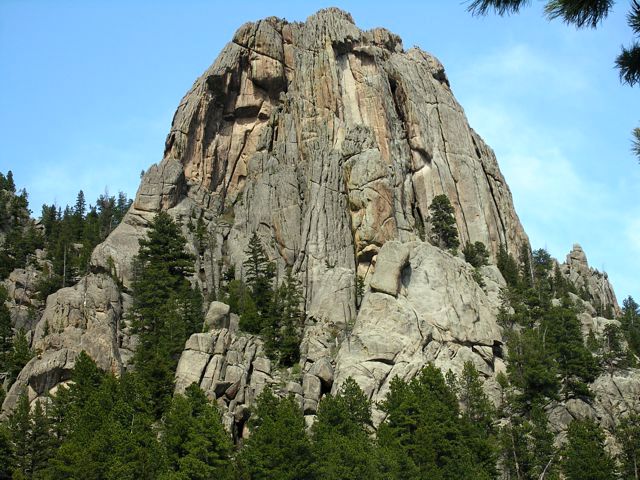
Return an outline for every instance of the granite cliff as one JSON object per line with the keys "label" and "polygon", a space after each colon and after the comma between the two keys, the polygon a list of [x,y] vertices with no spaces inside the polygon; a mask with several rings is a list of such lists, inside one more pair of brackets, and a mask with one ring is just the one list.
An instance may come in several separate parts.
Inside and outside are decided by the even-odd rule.
{"label": "granite cliff", "polygon": [[[132,206],[122,222],[92,254],[92,271],[75,285],[51,294],[33,332],[33,345],[41,353],[23,369],[2,407],[11,410],[24,386],[33,400],[68,380],[76,355],[84,349],[101,367],[117,373],[126,369],[136,345],[127,321],[133,259],[150,220],[163,209],[179,223],[197,260],[194,282],[206,295],[219,292],[222,271],[233,264],[239,277],[249,236],[256,232],[281,275],[289,266],[303,285],[306,316],[299,369],[279,369],[267,358],[261,338],[238,331],[237,318],[218,302],[210,304],[204,332],[193,335],[186,344],[176,374],[177,392],[196,382],[224,408],[226,425],[241,437],[252,401],[266,385],[296,395],[311,423],[321,395],[336,389],[350,375],[375,402],[383,398],[393,377],[412,378],[426,362],[459,373],[465,361],[472,361],[485,379],[485,390],[498,401],[496,374],[505,370],[503,331],[497,321],[504,281],[495,263],[500,246],[515,256],[530,243],[514,209],[510,192],[493,152],[469,125],[462,108],[455,99],[444,69],[435,57],[417,48],[404,50],[400,37],[382,28],[360,31],[348,13],[332,8],[316,12],[303,23],[292,23],[274,17],[243,25],[180,102],[167,137],[163,160],[147,169]],[[558,405],[550,415],[558,431],[573,417],[592,416],[608,425],[640,395],[640,377],[629,371],[600,377],[593,386],[599,394],[592,405],[578,400]],[[425,242],[431,229],[428,206],[441,193],[451,199],[461,243],[483,242],[488,248],[492,262],[481,269],[482,287],[465,259]],[[576,245],[560,268],[561,274],[584,291],[600,306],[617,313],[618,303],[605,275],[590,268],[583,250]],[[585,335],[615,320],[602,318],[587,301],[581,317]],[[8,279],[13,303],[28,291],[19,285],[27,271]],[[203,221],[207,235],[196,235],[188,226],[195,218]],[[357,298],[357,278],[364,280],[364,298]],[[375,423],[383,419],[374,412]]]}

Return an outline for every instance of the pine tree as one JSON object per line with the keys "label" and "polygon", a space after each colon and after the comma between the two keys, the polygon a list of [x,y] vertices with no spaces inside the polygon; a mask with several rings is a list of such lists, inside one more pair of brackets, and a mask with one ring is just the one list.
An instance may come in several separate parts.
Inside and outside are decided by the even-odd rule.
{"label": "pine tree", "polygon": [[543,409],[535,407],[528,418],[517,413],[510,411],[507,423],[500,430],[501,464],[508,478],[514,478],[524,480],[538,480],[542,478],[550,480],[558,480],[559,455],[553,444],[555,438],[548,427],[548,421]]}
{"label": "pine tree", "polygon": [[258,397],[256,406],[250,420],[251,433],[238,457],[238,463],[241,479],[264,480],[302,480],[311,478],[310,465],[310,444],[305,431],[305,425],[302,411],[293,397],[279,398],[274,395],[268,387]]}
{"label": "pine tree", "polygon": [[539,331],[526,328],[521,334],[514,332],[510,333],[508,341],[508,364],[507,369],[511,383],[519,389],[518,401],[525,410],[529,410],[533,406],[543,403],[548,399],[557,399],[560,386],[557,378],[558,374],[557,362],[554,358],[553,353],[547,345]]}
{"label": "pine tree", "polygon": [[250,239],[245,253],[247,257],[243,264],[245,268],[246,280],[246,284],[250,287],[255,304],[259,314],[265,317],[269,314],[270,303],[272,295],[272,283],[275,276],[275,267],[273,263],[269,261],[257,233],[254,232]]}
{"label": "pine tree", "polygon": [[615,436],[621,450],[619,459],[622,467],[622,471],[624,479],[635,479],[640,478],[640,415],[634,412],[622,419],[616,427]]}
{"label": "pine tree", "polygon": [[13,340],[12,350],[9,352],[8,356],[7,365],[9,384],[12,384],[15,380],[20,372],[29,361],[33,358],[34,354],[33,350],[30,347],[26,336],[26,332],[21,328],[16,334]]}
{"label": "pine tree", "polygon": [[482,431],[490,434],[493,429],[493,423],[495,415],[495,408],[484,391],[482,385],[479,373],[471,361],[468,361],[464,364],[462,373],[458,382],[459,393],[459,399],[465,416],[469,419],[470,423],[476,426]]}
{"label": "pine tree", "polygon": [[476,241],[474,244],[470,243],[466,244],[463,250],[464,257],[466,262],[470,263],[473,267],[478,268],[488,264],[489,258],[489,253],[485,245],[481,241]]}
{"label": "pine tree", "polygon": [[375,445],[369,434],[369,427],[371,423],[371,403],[353,379],[350,377],[345,380],[336,396],[325,395],[319,405],[317,418],[312,428],[312,437],[313,471],[316,478],[340,480],[377,479],[382,478]]}
{"label": "pine tree", "polygon": [[38,478],[47,467],[49,458],[53,455],[54,441],[51,430],[51,424],[46,411],[42,405],[42,400],[37,400],[30,416],[30,421],[31,427],[29,443],[31,465],[30,469],[34,478]]}
{"label": "pine tree", "polygon": [[460,414],[457,398],[452,390],[448,387],[442,373],[430,363],[412,381],[405,383],[396,377],[392,380],[390,390],[381,406],[382,411],[387,415],[385,422],[378,428],[378,439],[386,457],[392,460],[392,470],[388,478],[461,478],[488,479],[496,475],[494,464],[488,460],[485,453],[494,451],[489,445],[479,444],[468,423]]}
{"label": "pine tree", "polygon": [[194,384],[187,388],[185,395],[176,395],[172,400],[171,405],[163,420],[162,434],[161,438],[167,456],[169,471],[174,472],[177,478],[201,479],[206,480],[212,478],[220,479],[231,478],[231,463],[232,443],[221,422],[220,415],[216,407],[209,402],[200,388]]}
{"label": "pine tree", "polygon": [[623,300],[622,315],[620,322],[630,349],[636,355],[640,355],[640,307],[630,295],[627,298]]}
{"label": "pine tree", "polygon": [[429,207],[430,216],[429,219],[431,225],[432,239],[436,245],[454,251],[458,248],[459,244],[458,234],[456,226],[456,222],[454,214],[454,210],[447,196],[442,194],[435,197]]}
{"label": "pine tree", "polygon": [[278,288],[272,298],[271,312],[265,322],[265,326],[263,330],[267,352],[283,366],[291,366],[299,361],[299,346],[302,339],[302,331],[304,316],[302,308],[303,303],[302,288],[290,269],[288,271],[282,283]]}
{"label": "pine tree", "polygon": [[570,306],[565,303],[561,306],[550,307],[547,311],[540,327],[545,334],[545,339],[554,353],[562,380],[565,399],[570,395],[591,396],[587,384],[596,378],[598,371],[597,363],[583,342],[580,324],[575,312]]}
{"label": "pine tree", "polygon": [[0,424],[0,480],[7,480],[11,478],[11,466],[12,452],[10,439],[10,435],[5,421]]}
{"label": "pine tree", "polygon": [[202,329],[201,317],[196,312],[201,306],[201,298],[193,293],[187,277],[193,273],[193,257],[185,251],[185,240],[178,227],[166,212],[159,212],[150,224],[146,238],[140,240],[140,250],[134,262],[132,322],[133,331],[139,335],[139,344],[133,359],[136,369],[145,381],[150,392],[156,416],[160,416],[172,394],[174,373],[178,358],[186,340],[193,333]]}
{"label": "pine tree", "polygon": [[574,420],[569,426],[567,432],[567,443],[564,451],[563,472],[567,480],[614,480],[616,476],[614,461],[604,449],[604,435],[601,428],[592,420]]}
{"label": "pine tree", "polygon": [[511,287],[517,287],[520,282],[520,276],[518,270],[518,265],[511,255],[506,250],[505,246],[501,245],[499,251],[497,259],[497,265],[508,286]]}
{"label": "pine tree", "polygon": [[12,453],[11,464],[13,476],[20,475],[25,478],[30,478],[32,473],[31,466],[31,450],[30,446],[31,428],[30,405],[26,393],[22,393],[19,398],[15,408],[8,420],[9,441]]}
{"label": "pine tree", "polygon": [[8,297],[7,291],[4,285],[0,285],[0,372],[7,372],[9,367],[9,356],[13,348],[13,332],[10,312],[5,303]]}

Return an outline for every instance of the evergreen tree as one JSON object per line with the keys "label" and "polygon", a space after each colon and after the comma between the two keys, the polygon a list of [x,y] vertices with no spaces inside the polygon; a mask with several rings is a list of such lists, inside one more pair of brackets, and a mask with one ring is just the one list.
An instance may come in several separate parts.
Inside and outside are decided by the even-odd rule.
{"label": "evergreen tree", "polygon": [[[275,274],[275,267],[273,263],[269,261],[257,233],[254,232],[250,239],[245,253],[247,257],[243,264],[245,268],[246,276],[246,283],[251,290],[252,295],[258,314],[265,319],[269,313],[273,290],[272,285]],[[249,324],[248,322],[244,322],[249,331],[253,333],[259,333],[261,326]]]}
{"label": "evergreen tree", "polygon": [[620,327],[613,324],[607,324],[604,329],[602,341],[602,362],[610,373],[615,368],[625,368],[629,365],[627,353],[623,347],[622,342],[622,333]]}
{"label": "evergreen tree", "polygon": [[217,408],[208,401],[200,388],[194,384],[187,388],[185,395],[176,395],[172,400],[170,408],[164,417],[161,439],[167,456],[168,466],[170,474],[162,478],[185,478],[206,480],[212,478],[220,479],[231,478],[231,462],[232,444],[230,438],[223,428]]}
{"label": "evergreen tree", "polygon": [[34,354],[33,350],[30,347],[26,336],[26,332],[21,328],[16,334],[13,340],[12,348],[8,355],[7,364],[8,376],[9,384],[12,384],[15,380],[20,372],[29,361],[33,358]]}
{"label": "evergreen tree", "polygon": [[565,302],[562,306],[549,307],[542,321],[541,329],[545,334],[545,340],[550,344],[558,364],[558,370],[561,376],[566,399],[569,395],[590,396],[587,383],[594,380],[598,372],[597,363],[583,342],[580,323],[573,309]]}
{"label": "evergreen tree", "polygon": [[454,210],[447,196],[442,194],[435,197],[429,207],[430,216],[429,219],[431,224],[432,234],[432,239],[436,245],[454,251],[458,248],[459,244],[458,234],[456,226],[456,222],[454,214]]}
{"label": "evergreen tree", "polygon": [[5,421],[0,424],[0,480],[7,480],[11,479],[11,466],[12,452],[11,448],[10,435]]}
{"label": "evergreen tree", "polygon": [[283,366],[291,366],[299,361],[299,346],[302,339],[302,332],[304,313],[302,309],[303,301],[301,286],[289,268],[284,280],[273,296],[271,311],[269,317],[265,322],[266,326],[263,330],[267,352]]}
{"label": "evergreen tree", "polygon": [[464,247],[463,252],[466,262],[470,263],[473,267],[478,268],[488,264],[489,258],[489,253],[485,245],[481,241],[477,241],[474,243],[469,243]]}
{"label": "evergreen tree", "polygon": [[7,372],[9,367],[9,356],[13,348],[13,332],[10,312],[5,303],[8,297],[7,291],[4,285],[0,285],[0,372]]}
{"label": "evergreen tree", "polygon": [[318,408],[318,416],[312,428],[313,447],[312,452],[314,460],[313,471],[316,478],[337,480],[382,479],[378,457],[374,443],[369,434],[369,426],[371,422],[371,403],[353,379],[349,377],[342,385],[335,397],[329,394],[324,396]]}
{"label": "evergreen tree", "polygon": [[623,300],[622,315],[620,322],[630,349],[636,355],[640,355],[640,307],[630,295],[627,298]]}
{"label": "evergreen tree", "polygon": [[497,265],[508,286],[511,287],[517,287],[520,281],[520,276],[518,270],[518,266],[516,262],[503,245],[501,245],[499,251],[497,259]]}
{"label": "evergreen tree", "polygon": [[432,365],[428,365],[408,384],[395,377],[392,381],[390,390],[381,407],[387,416],[386,421],[378,428],[378,440],[387,457],[393,460],[394,466],[389,478],[439,478],[448,479],[461,478],[488,479],[496,475],[492,448],[488,445],[481,445],[470,434],[468,420],[461,416],[455,394],[446,384],[441,372]]}
{"label": "evergreen tree", "polygon": [[493,428],[493,424],[496,412],[494,406],[485,393],[482,386],[479,373],[471,361],[467,361],[464,365],[462,373],[458,382],[459,399],[465,416],[469,419],[471,425],[477,426],[481,433],[491,434]]}
{"label": "evergreen tree", "polygon": [[88,356],[84,355],[78,358],[73,374],[74,382],[68,391],[63,390],[67,408],[61,416],[59,410],[51,418],[53,436],[59,446],[44,474],[44,478],[59,479],[71,478],[94,479],[156,479],[165,468],[164,457],[152,426],[151,402],[139,380],[134,375],[126,374],[119,379],[101,372]]}
{"label": "evergreen tree", "polygon": [[31,422],[29,401],[26,393],[22,393],[19,398],[15,408],[9,417],[7,425],[9,433],[9,443],[12,454],[11,461],[11,468],[14,478],[19,475],[25,478],[30,478],[32,473],[31,464]]}
{"label": "evergreen tree", "polygon": [[42,405],[42,400],[37,400],[30,416],[30,427],[31,425],[29,444],[31,465],[30,469],[34,478],[38,478],[47,467],[49,458],[53,455],[54,441],[51,430],[51,425],[47,413]]}
{"label": "evergreen tree", "polygon": [[238,457],[238,462],[241,479],[264,480],[302,480],[311,478],[310,463],[311,456],[309,440],[306,435],[303,414],[298,404],[292,396],[281,399],[276,397],[268,387],[259,396],[254,411],[250,420],[251,433]]}
{"label": "evergreen tree", "polygon": [[9,417],[7,425],[8,429],[8,444],[11,454],[7,461],[10,467],[14,478],[40,478],[46,467],[49,459],[53,452],[53,439],[51,433],[49,420],[42,405],[42,401],[36,401],[32,411],[27,396],[24,392],[19,398],[15,409]]}
{"label": "evergreen tree", "polygon": [[622,469],[623,478],[628,479],[635,479],[640,478],[640,415],[634,412],[622,419],[617,426],[615,434],[616,438],[621,450],[619,458]]}
{"label": "evergreen tree", "polygon": [[511,332],[507,343],[508,347],[508,360],[507,369],[511,383],[518,389],[519,393],[517,400],[526,411],[536,405],[543,403],[548,399],[556,399],[559,388],[557,364],[551,351],[538,330],[526,329],[521,333]]}
{"label": "evergreen tree", "polygon": [[567,480],[614,480],[616,476],[614,461],[604,449],[604,435],[601,428],[591,419],[586,420],[574,420],[569,426],[567,432],[567,443],[565,447],[563,465],[563,472]]}
{"label": "evergreen tree", "polygon": [[166,212],[159,212],[150,224],[146,238],[140,240],[140,250],[134,262],[132,322],[133,331],[139,335],[139,342],[134,357],[136,368],[149,389],[156,415],[160,416],[173,391],[173,378],[178,359],[187,338],[196,331],[200,331],[202,324],[202,317],[196,314],[202,299],[193,293],[187,277],[193,273],[193,257],[185,251],[185,240],[178,227]]}
{"label": "evergreen tree", "polygon": [[554,438],[548,427],[547,417],[541,408],[535,407],[528,418],[512,411],[509,412],[508,421],[501,429],[500,434],[501,456],[501,465],[508,478],[512,478],[524,480],[538,480],[542,478],[549,480],[558,480],[558,454],[553,444]]}

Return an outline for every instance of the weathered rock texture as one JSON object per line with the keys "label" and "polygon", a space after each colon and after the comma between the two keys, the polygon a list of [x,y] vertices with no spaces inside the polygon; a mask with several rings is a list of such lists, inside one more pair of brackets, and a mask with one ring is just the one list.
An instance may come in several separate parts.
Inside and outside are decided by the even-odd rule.
{"label": "weathered rock texture", "polygon": [[[180,102],[167,138],[163,161],[148,168],[130,211],[108,239],[92,253],[92,273],[75,286],[50,296],[33,340],[43,353],[25,368],[4,405],[10,407],[20,389],[28,385],[31,397],[40,395],[64,379],[78,351],[85,349],[105,368],[117,371],[126,365],[133,347],[122,321],[127,295],[120,293],[112,275],[127,289],[131,282],[131,264],[149,222],[158,211],[167,210],[182,226],[191,250],[197,257],[196,282],[205,293],[217,292],[222,269],[234,264],[238,277],[244,277],[242,263],[249,236],[256,231],[280,274],[288,266],[304,285],[306,319],[299,368],[277,371],[264,354],[261,339],[237,332],[237,318],[222,304],[213,304],[207,313],[206,332],[189,338],[176,373],[177,392],[195,382],[227,409],[224,421],[241,436],[249,404],[266,384],[295,395],[311,422],[322,394],[335,390],[346,377],[353,376],[373,400],[382,400],[394,375],[409,379],[428,361],[457,373],[469,359],[486,378],[486,391],[497,396],[494,375],[503,370],[503,333],[496,320],[504,280],[495,266],[482,267],[483,287],[478,286],[471,267],[464,260],[421,241],[430,231],[428,208],[435,195],[446,194],[453,206],[461,243],[483,241],[494,260],[501,244],[515,256],[528,243],[493,152],[469,126],[462,109],[453,96],[444,68],[433,56],[415,47],[405,52],[399,37],[382,28],[361,32],[346,12],[327,8],[298,24],[275,18],[245,24]],[[575,248],[561,271],[604,305],[618,306],[606,277],[590,269],[580,248]],[[621,405],[624,395],[603,378],[602,390],[610,393],[609,405]],[[582,325],[596,331],[601,323],[594,309],[586,309]],[[356,300],[356,278],[364,279],[365,298]],[[207,227],[204,235],[195,233],[196,221]]]}
{"label": "weathered rock texture", "polygon": [[590,267],[585,253],[580,245],[574,244],[572,250],[566,257],[566,261],[562,266],[562,271],[566,278],[578,288],[584,291],[594,304],[602,308],[611,307],[616,314],[620,311],[615,294],[612,287],[609,282],[607,274]]}
{"label": "weathered rock texture", "polygon": [[123,303],[122,297],[113,279],[105,274],[92,275],[85,276],[75,287],[63,288],[48,297],[46,307],[33,333],[32,348],[38,353],[23,369],[9,391],[3,405],[3,409],[8,410],[12,409],[21,393],[26,390],[32,400],[37,397],[46,394],[59,383],[69,380],[71,371],[75,364],[75,358],[83,350],[94,359],[99,367],[119,375],[123,366],[131,356],[131,352],[124,337],[121,322]]}

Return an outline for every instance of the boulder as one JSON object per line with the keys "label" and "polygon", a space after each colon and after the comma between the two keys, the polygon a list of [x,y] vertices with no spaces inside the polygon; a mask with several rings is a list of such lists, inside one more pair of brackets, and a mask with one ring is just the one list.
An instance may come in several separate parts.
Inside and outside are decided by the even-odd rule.
{"label": "boulder", "polygon": [[227,304],[213,300],[209,306],[204,321],[204,326],[205,330],[228,328],[230,327],[230,308]]}

